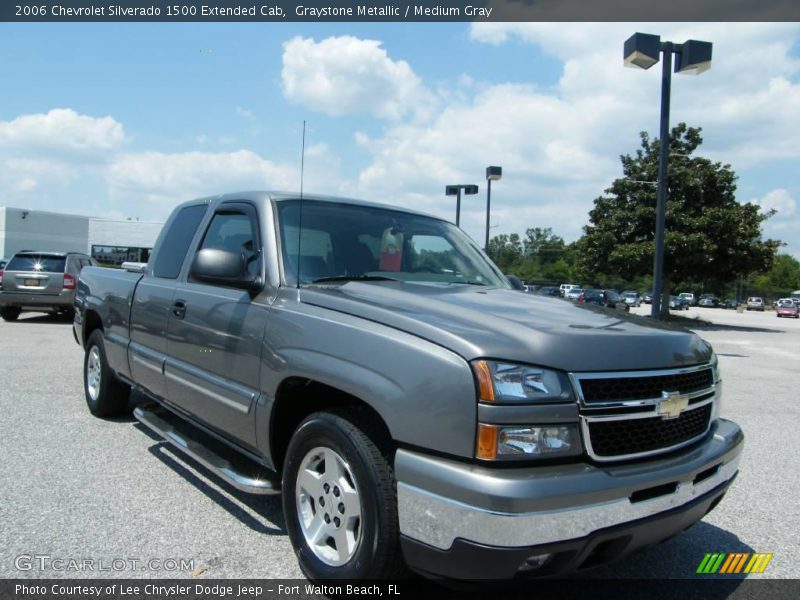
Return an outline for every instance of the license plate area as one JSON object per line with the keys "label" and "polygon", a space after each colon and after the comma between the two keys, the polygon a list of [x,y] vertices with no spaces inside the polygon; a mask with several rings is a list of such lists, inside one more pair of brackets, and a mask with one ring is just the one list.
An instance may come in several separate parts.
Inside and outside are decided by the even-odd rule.
{"label": "license plate area", "polygon": [[23,285],[27,287],[39,287],[43,284],[42,280],[41,280],[34,278],[26,278],[24,279],[23,280]]}

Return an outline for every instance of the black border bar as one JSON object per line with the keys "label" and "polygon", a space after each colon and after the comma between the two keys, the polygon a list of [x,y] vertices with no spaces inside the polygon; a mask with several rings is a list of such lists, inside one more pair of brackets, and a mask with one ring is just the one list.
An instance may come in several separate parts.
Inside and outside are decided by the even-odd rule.
{"label": "black border bar", "polygon": [[800,2],[792,0],[404,0],[102,0],[4,0],[0,5],[0,22],[479,22],[631,22],[635,21],[706,22],[757,22],[800,21]]}

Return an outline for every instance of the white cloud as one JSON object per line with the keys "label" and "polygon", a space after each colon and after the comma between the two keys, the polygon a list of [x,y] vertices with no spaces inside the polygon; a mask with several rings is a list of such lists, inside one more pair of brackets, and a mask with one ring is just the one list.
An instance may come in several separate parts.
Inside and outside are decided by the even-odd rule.
{"label": "white cloud", "polygon": [[[193,198],[246,190],[295,190],[299,188],[300,171],[299,164],[283,164],[267,160],[252,151],[243,149],[226,153],[198,152],[172,153],[152,152],[125,154],[116,159],[107,170],[106,179],[112,201],[150,202],[157,218],[165,218],[176,203]],[[338,160],[330,154],[325,144],[316,144],[307,149],[305,190],[329,192],[338,185]]]}
{"label": "white cloud", "polygon": [[538,46],[542,51],[564,62],[563,72],[554,94],[571,104],[583,103],[586,110],[593,112],[593,98],[610,98],[616,106],[615,122],[624,131],[633,128],[657,131],[661,72],[660,64],[645,72],[622,68],[622,47],[624,40],[636,31],[657,32],[666,40],[681,42],[687,39],[709,40],[714,43],[712,68],[699,77],[673,76],[672,91],[671,124],[684,121],[694,126],[703,126],[705,141],[702,152],[740,168],[764,163],[772,160],[800,157],[800,146],[796,142],[800,134],[800,84],[796,81],[800,63],[793,50],[800,33],[800,25],[793,23],[635,23],[474,23],[470,31],[471,40],[497,45],[515,39]]}
{"label": "white cloud", "polygon": [[248,120],[251,120],[255,118],[254,114],[251,110],[237,106],[235,110],[238,115]]}
{"label": "white cloud", "polygon": [[469,34],[474,42],[500,44],[513,40],[534,45],[563,64],[557,84],[549,88],[465,79],[458,93],[439,94],[440,104],[427,121],[392,123],[380,136],[354,133],[356,144],[372,154],[371,164],[361,170],[354,194],[408,205],[453,218],[454,201],[444,197],[442,187],[447,183],[480,183],[481,194],[463,202],[462,222],[469,233],[482,241],[485,216],[485,165],[503,165],[505,177],[493,187],[493,223],[501,226],[491,234],[523,230],[528,226],[549,226],[569,240],[579,236],[593,201],[622,170],[617,156],[634,152],[639,147],[639,131],[646,130],[657,137],[661,68],[655,67],[646,72],[622,68],[622,44],[634,31],[656,31],[669,40],[706,39],[714,42],[714,59],[711,70],[697,77],[673,76],[671,125],[683,121],[703,128],[704,143],[698,153],[730,164],[737,172],[776,160],[800,158],[800,86],[797,82],[800,64],[793,49],[800,35],[800,25],[793,23],[474,23]]}
{"label": "white cloud", "polygon": [[779,188],[769,192],[763,197],[751,200],[751,202],[759,205],[765,213],[772,210],[776,210],[776,217],[786,217],[794,215],[796,210],[796,201],[786,189]]}
{"label": "white cloud", "polygon": [[280,189],[293,186],[297,179],[296,171],[266,160],[247,149],[229,153],[192,152],[170,154],[155,152],[123,155],[112,163],[107,174],[107,182],[114,197],[130,197],[157,203],[174,203],[196,197],[247,189]]}
{"label": "white cloud", "polygon": [[96,179],[112,154],[126,142],[123,126],[111,117],[96,117],[80,114],[74,110],[60,108],[44,113],[21,115],[6,121],[0,121],[0,191],[2,204],[52,209],[74,195],[76,188],[82,188],[85,196],[88,182]]}
{"label": "white cloud", "polygon": [[34,154],[38,156],[56,156],[62,159],[68,155],[72,159],[79,158],[83,160],[92,155],[101,160],[105,153],[120,147],[125,140],[124,128],[121,124],[109,116],[98,118],[80,114],[71,109],[53,109],[45,114],[34,114],[22,115],[10,121],[0,121],[0,151],[13,151],[15,155]]}
{"label": "white cloud", "polygon": [[407,62],[390,58],[380,41],[364,40],[351,36],[329,37],[319,42],[298,36],[284,43],[282,81],[284,94],[288,100],[329,115],[368,114],[381,118],[396,119],[420,109],[431,98]]}

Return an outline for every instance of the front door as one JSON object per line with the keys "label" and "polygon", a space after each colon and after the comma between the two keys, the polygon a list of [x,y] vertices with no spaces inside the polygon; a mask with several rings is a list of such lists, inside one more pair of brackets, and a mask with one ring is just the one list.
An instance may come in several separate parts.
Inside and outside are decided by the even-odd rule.
{"label": "front door", "polygon": [[[177,286],[173,299],[168,329],[168,343],[165,373],[169,401],[246,446],[255,447],[255,406],[259,391],[260,354],[269,305],[244,290],[192,280],[190,271],[185,280]],[[197,249],[215,248],[244,253],[251,273],[262,275],[263,264],[257,214],[254,206],[244,203],[229,203],[217,207]]]}

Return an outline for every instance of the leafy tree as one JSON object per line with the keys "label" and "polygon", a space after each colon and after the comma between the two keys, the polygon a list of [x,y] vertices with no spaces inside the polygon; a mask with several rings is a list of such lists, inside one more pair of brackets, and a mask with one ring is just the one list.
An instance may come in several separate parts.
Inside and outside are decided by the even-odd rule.
{"label": "leafy tree", "polygon": [[490,239],[488,253],[504,272],[515,275],[526,281],[570,281],[574,268],[574,253],[561,236],[554,234],[551,228],[528,228],[522,238],[517,234],[502,234]]}
{"label": "leafy tree", "polygon": [[519,234],[513,233],[511,234],[501,234],[490,239],[487,251],[490,257],[504,273],[508,273],[516,274],[513,270],[518,264],[522,256],[522,244]]}
{"label": "leafy tree", "polygon": [[790,291],[800,289],[800,261],[787,254],[779,254],[776,258],[775,262],[771,269],[766,273],[756,278],[755,284],[757,288],[767,289],[771,291]]}
{"label": "leafy tree", "polygon": [[565,242],[560,236],[553,234],[552,228],[527,228],[523,242],[523,253],[526,258],[537,258],[539,262],[544,264],[551,263],[563,258],[566,246]]}
{"label": "leafy tree", "polygon": [[[762,239],[761,224],[774,213],[763,214],[757,204],[736,202],[736,176],[731,167],[693,154],[702,143],[701,130],[682,123],[672,129],[670,140],[670,161],[668,182],[663,285],[665,294],[670,293],[674,285],[688,285],[698,282],[711,281],[720,286],[733,281],[741,274],[763,272],[772,266],[780,241]],[[634,155],[621,155],[623,177],[616,179],[602,197],[597,198],[590,213],[590,223],[584,227],[584,235],[578,242],[581,272],[588,277],[598,273],[618,276],[629,281],[652,272],[656,205],[656,188],[660,142],[641,132],[641,146]]]}

